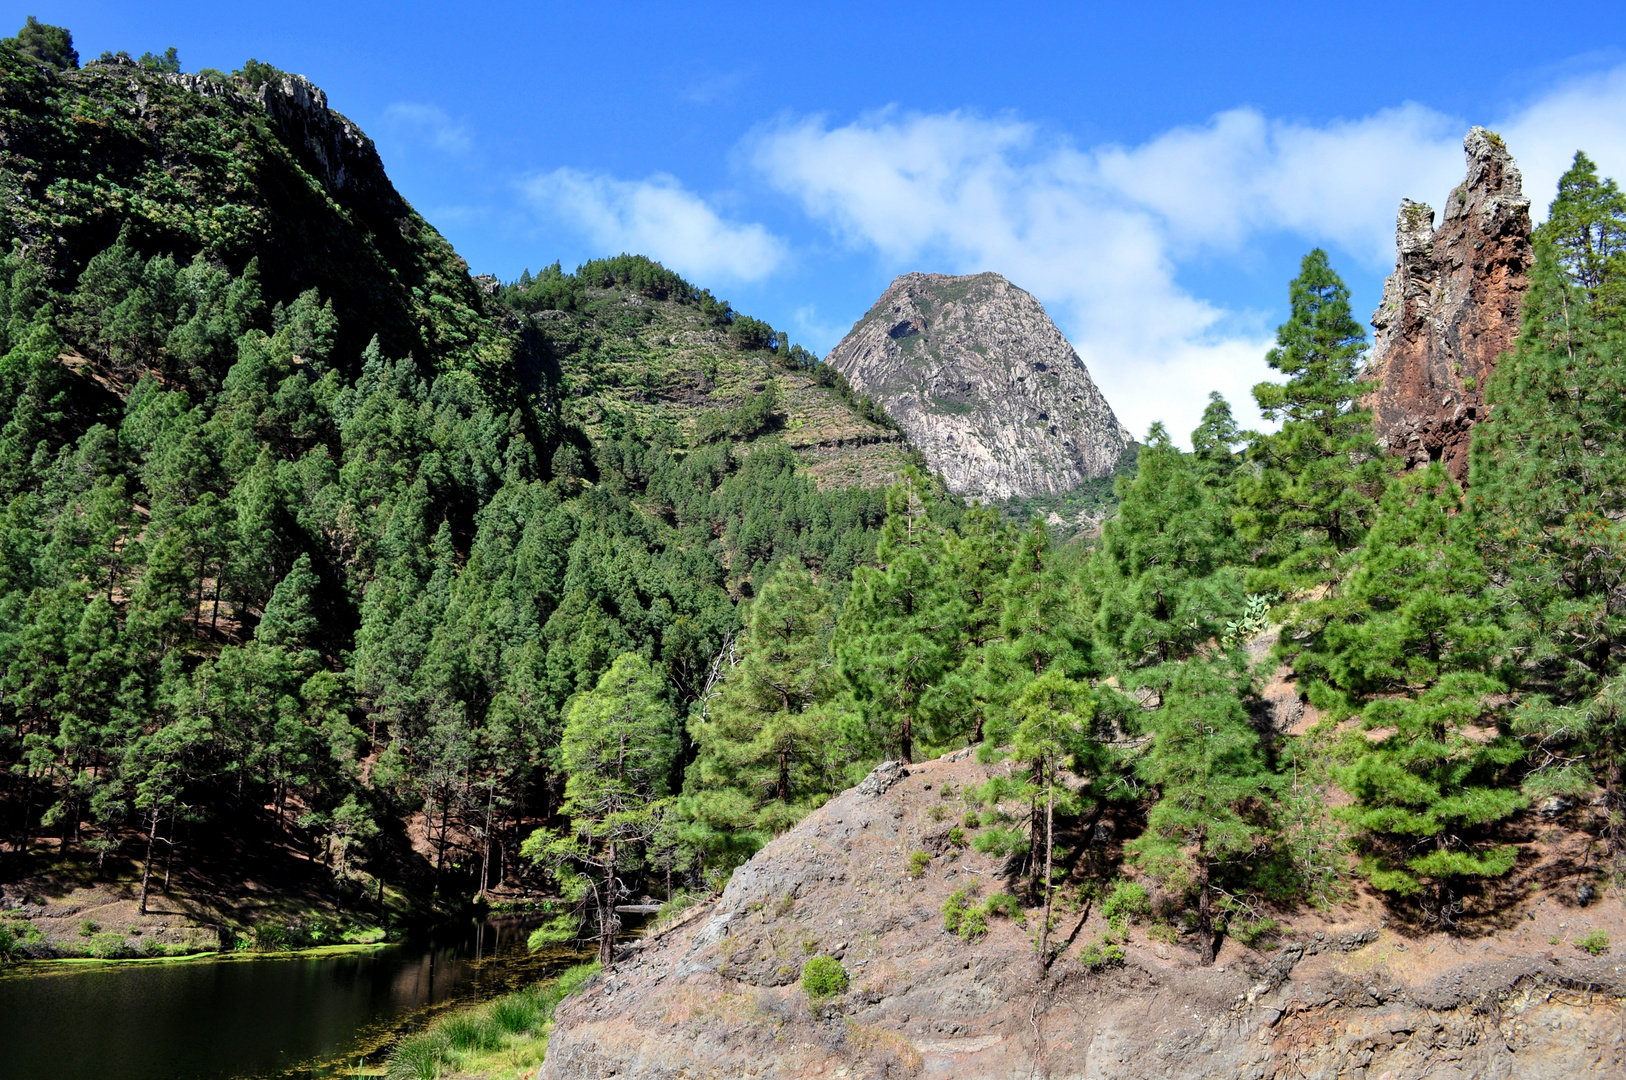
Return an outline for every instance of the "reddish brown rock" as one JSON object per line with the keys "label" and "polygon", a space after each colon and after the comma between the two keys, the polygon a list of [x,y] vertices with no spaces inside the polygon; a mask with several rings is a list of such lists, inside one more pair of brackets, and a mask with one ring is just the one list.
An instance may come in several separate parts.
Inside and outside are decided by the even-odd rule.
{"label": "reddish brown rock", "polygon": [[1434,211],[1425,204],[1402,200],[1397,227],[1398,268],[1386,281],[1382,301],[1372,320],[1376,334],[1367,375],[1379,384],[1365,402],[1373,409],[1380,442],[1415,468],[1439,459],[1459,482],[1466,477],[1470,430],[1484,414],[1484,386],[1499,356],[1508,349],[1518,329],[1520,308],[1532,259],[1529,200],[1522,195],[1520,172],[1499,136],[1475,126],[1466,136],[1467,178],[1450,194],[1439,229],[1433,227]]}

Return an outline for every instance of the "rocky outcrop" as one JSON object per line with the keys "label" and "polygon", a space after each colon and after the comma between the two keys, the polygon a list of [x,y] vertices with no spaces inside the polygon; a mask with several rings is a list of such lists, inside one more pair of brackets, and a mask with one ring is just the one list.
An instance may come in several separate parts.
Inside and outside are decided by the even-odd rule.
{"label": "rocky outcrop", "polygon": [[[1003,858],[970,850],[949,832],[964,811],[961,792],[1011,765],[984,765],[962,752],[904,768],[891,762],[777,839],[735,873],[722,896],[636,944],[559,1008],[540,1075],[544,1080],[883,1077],[1159,1080],[1231,1077],[1322,1080],[1501,1077],[1535,1080],[1626,1075],[1625,982],[1618,959],[1548,944],[1591,927],[1622,939],[1626,910],[1617,896],[1564,907],[1557,894],[1529,897],[1495,936],[1474,940],[1423,931],[1397,934],[1370,903],[1285,917],[1279,946],[1259,952],[1226,938],[1214,966],[1205,968],[1165,927],[1160,938],[1133,926],[1121,965],[1102,967],[1097,949],[1108,927],[1097,905],[1058,911],[1053,934],[1069,943],[1047,979],[1039,979],[1032,940],[1040,913],[1029,909],[1024,925],[990,914],[987,935],[970,942],[944,928],[944,902],[956,891],[974,904],[1008,885]],[[814,954],[839,958],[851,978],[845,994],[811,1001],[798,984],[802,964]],[[1113,830],[1096,827],[1091,846],[1115,844]],[[910,864],[914,851],[934,856],[916,878]]]}
{"label": "rocky outcrop", "polygon": [[1022,496],[1063,494],[1087,479],[1109,476],[1132,439],[1094,383],[1080,359],[1034,297],[993,272],[961,277],[913,273],[899,277],[826,358],[859,391],[870,396],[895,420],[954,494],[996,501]]}
{"label": "rocky outcrop", "polygon": [[1466,477],[1470,428],[1484,415],[1484,388],[1499,356],[1508,349],[1516,333],[1532,255],[1529,201],[1521,192],[1521,174],[1499,136],[1477,126],[1466,136],[1467,178],[1449,195],[1439,229],[1434,229],[1434,211],[1426,204],[1402,200],[1397,227],[1398,268],[1386,281],[1381,303],[1372,320],[1376,333],[1367,376],[1379,384],[1365,403],[1374,410],[1380,442],[1415,468],[1438,459],[1459,482]]}

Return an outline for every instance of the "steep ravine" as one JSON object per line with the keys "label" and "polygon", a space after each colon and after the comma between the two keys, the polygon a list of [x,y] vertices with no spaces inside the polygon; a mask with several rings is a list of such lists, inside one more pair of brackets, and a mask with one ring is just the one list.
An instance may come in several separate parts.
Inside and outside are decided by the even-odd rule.
{"label": "steep ravine", "polygon": [[[1029,929],[992,917],[989,935],[973,944],[945,931],[940,909],[951,892],[969,886],[995,892],[1000,860],[968,851],[952,857],[946,834],[964,808],[959,790],[1009,766],[980,765],[962,753],[915,766],[889,787],[879,775],[833,800],[738,870],[721,898],[629,951],[560,1009],[541,1075],[552,1080],[840,1077],[1090,1078],[1271,1077],[1466,1080],[1470,1077],[1573,1078],[1626,1075],[1626,982],[1619,960],[1548,943],[1583,926],[1626,938],[1626,913],[1617,897],[1577,908],[1557,896],[1533,898],[1492,938],[1396,934],[1371,903],[1289,918],[1281,945],[1260,953],[1226,939],[1215,967],[1200,968],[1188,950],[1151,940],[1136,926],[1122,967],[1096,971],[1080,965],[1078,951],[1106,928],[1094,910],[1044,984],[1037,980]],[[797,981],[805,957],[822,953],[841,957],[852,977],[848,993],[812,1006]],[[907,856],[919,849],[937,854],[919,881],[907,876]],[[1062,913],[1057,933],[1070,934],[1079,916]]]}

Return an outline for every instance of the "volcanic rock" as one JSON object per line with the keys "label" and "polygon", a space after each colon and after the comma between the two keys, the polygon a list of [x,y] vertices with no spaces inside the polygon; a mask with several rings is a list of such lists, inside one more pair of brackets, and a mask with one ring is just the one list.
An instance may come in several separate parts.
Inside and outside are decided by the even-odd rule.
{"label": "volcanic rock", "polygon": [[899,277],[826,358],[859,391],[870,396],[895,420],[954,494],[991,500],[1066,493],[1088,479],[1109,476],[1132,439],[1090,377],[1086,367],[1035,298],[994,272],[965,276],[913,273]]}
{"label": "volcanic rock", "polygon": [[[961,794],[1011,772],[1010,762],[985,764],[962,752],[902,768],[890,762],[780,836],[734,873],[722,895],[657,928],[558,1006],[539,1080],[792,1080],[920,1077],[935,1080],[1197,1080],[1201,1078],[1310,1078],[1515,1077],[1532,1080],[1626,1075],[1626,980],[1616,956],[1593,957],[1572,946],[1557,956],[1548,942],[1580,925],[1578,909],[1526,895],[1495,934],[1465,937],[1417,926],[1383,927],[1381,912],[1367,902],[1282,915],[1277,944],[1253,948],[1227,935],[1214,966],[1200,966],[1191,936],[1147,924],[1116,928],[1096,903],[1065,889],[1051,940],[1063,946],[1047,977],[1040,979],[1034,941],[1042,911],[1028,906],[1022,922],[989,914],[983,933],[968,941],[945,925],[945,903],[977,904],[1008,888],[1024,895],[1015,861],[941,838],[968,807]],[[845,993],[811,999],[799,983],[803,964],[819,955],[840,959],[850,979]],[[1585,926],[1626,938],[1626,905],[1611,893],[1586,907]],[[1121,851],[1114,829],[1073,836],[1107,858]],[[1103,952],[1106,936],[1126,937],[1120,962]],[[1018,800],[1002,808],[1023,816],[1029,808]]]}
{"label": "volcanic rock", "polygon": [[1439,459],[1459,482],[1466,477],[1471,426],[1485,415],[1484,388],[1499,356],[1509,348],[1518,328],[1521,303],[1532,261],[1530,203],[1521,192],[1521,175],[1501,138],[1479,126],[1466,135],[1467,178],[1449,195],[1440,228],[1434,229],[1434,212],[1428,205],[1402,199],[1397,226],[1397,269],[1386,281],[1380,306],[1371,319],[1376,333],[1367,376],[1379,383],[1365,403],[1373,409],[1380,442],[1415,468]]}

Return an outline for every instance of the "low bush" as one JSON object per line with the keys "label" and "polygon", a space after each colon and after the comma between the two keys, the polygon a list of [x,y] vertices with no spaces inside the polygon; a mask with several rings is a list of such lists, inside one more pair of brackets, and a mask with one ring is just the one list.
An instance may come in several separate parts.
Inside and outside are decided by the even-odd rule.
{"label": "low bush", "polygon": [[1115,882],[1111,891],[1103,903],[1102,914],[1110,923],[1121,919],[1130,921],[1150,915],[1151,905],[1146,888],[1138,883],[1121,879]]}
{"label": "low bush", "polygon": [[810,999],[818,1000],[844,993],[849,985],[848,974],[842,963],[831,956],[815,956],[805,962],[802,969],[801,985]]}
{"label": "low bush", "polygon": [[959,827],[951,828],[948,836],[948,840],[951,845],[957,848],[962,848],[966,846],[967,842],[966,834],[963,829]]}
{"label": "low bush", "polygon": [[988,919],[994,915],[1002,915],[1015,921],[1020,925],[1026,925],[1026,918],[1016,898],[1008,893],[996,894],[977,904],[967,888],[954,892],[946,899],[943,908],[945,930],[969,941],[977,941],[988,932]]}
{"label": "low bush", "polygon": [[96,933],[92,938],[88,947],[91,956],[100,959],[111,959],[129,955],[132,951],[124,935],[115,931]]}
{"label": "low bush", "polygon": [[1080,952],[1079,961],[1081,965],[1091,970],[1098,970],[1123,964],[1126,954],[1122,945],[1107,940],[1088,943]]}
{"label": "low bush", "polygon": [[1610,946],[1609,935],[1601,929],[1594,929],[1574,941],[1575,947],[1594,956],[1600,955],[1607,952]]}
{"label": "low bush", "polygon": [[932,856],[924,851],[916,851],[909,856],[908,863],[908,873],[910,877],[918,879],[923,875],[930,864]]}

